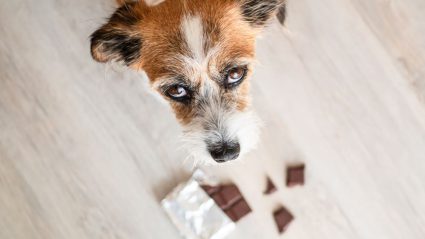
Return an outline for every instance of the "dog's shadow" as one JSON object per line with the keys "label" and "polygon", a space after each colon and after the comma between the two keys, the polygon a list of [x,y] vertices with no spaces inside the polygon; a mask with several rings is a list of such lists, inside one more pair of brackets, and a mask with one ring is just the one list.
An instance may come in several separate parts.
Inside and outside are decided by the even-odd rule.
{"label": "dog's shadow", "polygon": [[187,171],[183,169],[179,169],[179,171],[178,172],[174,172],[173,175],[166,179],[152,184],[151,190],[153,193],[157,201],[159,202],[165,198],[173,189],[181,183],[184,182],[188,181],[191,176],[191,172]]}

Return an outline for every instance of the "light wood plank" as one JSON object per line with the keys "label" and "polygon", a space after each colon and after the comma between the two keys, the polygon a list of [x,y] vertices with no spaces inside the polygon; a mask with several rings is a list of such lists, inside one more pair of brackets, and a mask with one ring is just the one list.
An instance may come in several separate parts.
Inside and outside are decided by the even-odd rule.
{"label": "light wood plank", "polygon": [[[295,214],[296,220],[282,238],[335,238],[394,239],[403,238],[422,239],[425,234],[425,132],[424,91],[425,27],[424,4],[419,0],[395,1],[322,0],[289,1],[287,29],[273,23],[258,42],[258,65],[253,80],[254,106],[264,122],[261,145],[242,161],[224,166],[205,168],[211,173],[238,184],[255,212],[241,222],[229,238],[279,238],[270,213],[281,202]],[[115,238],[181,238],[160,207],[159,200],[178,183],[188,178],[190,165],[182,163],[186,155],[179,148],[179,128],[167,106],[159,103],[151,94],[144,75],[109,65],[96,64],[90,59],[88,35],[114,10],[114,1],[49,1],[0,1],[0,216],[0,239]],[[284,187],[284,168],[288,163],[301,161],[307,163],[307,186],[290,190]],[[267,173],[279,187],[279,193],[265,197],[262,193]]]}

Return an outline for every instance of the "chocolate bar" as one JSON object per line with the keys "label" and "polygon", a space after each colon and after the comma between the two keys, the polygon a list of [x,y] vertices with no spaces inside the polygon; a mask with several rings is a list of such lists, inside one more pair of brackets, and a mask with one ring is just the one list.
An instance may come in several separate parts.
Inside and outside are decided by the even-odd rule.
{"label": "chocolate bar", "polygon": [[293,187],[299,185],[304,185],[304,177],[305,165],[303,164],[301,165],[288,167],[287,169],[286,180],[286,185],[289,187]]}
{"label": "chocolate bar", "polygon": [[267,183],[266,190],[264,192],[265,195],[268,195],[273,193],[277,191],[275,190],[277,190],[275,186],[269,177],[267,177]]}
{"label": "chocolate bar", "polygon": [[233,184],[213,186],[205,185],[201,186],[204,190],[215,202],[225,213],[232,221],[236,222],[246,215],[251,212],[251,209],[239,190],[236,185]]}
{"label": "chocolate bar", "polygon": [[204,190],[211,192],[216,191],[215,187],[208,188],[204,187],[201,188],[198,180],[206,177],[202,171],[196,170],[192,178],[178,186],[161,201],[162,206],[183,237],[186,238],[195,238],[204,239],[208,238],[223,239],[234,229],[235,225],[233,221],[223,211],[217,204],[211,202],[211,198]]}
{"label": "chocolate bar", "polygon": [[283,207],[278,208],[273,214],[276,225],[278,229],[279,233],[283,233],[288,228],[289,224],[293,221],[294,217],[293,216],[288,210]]}

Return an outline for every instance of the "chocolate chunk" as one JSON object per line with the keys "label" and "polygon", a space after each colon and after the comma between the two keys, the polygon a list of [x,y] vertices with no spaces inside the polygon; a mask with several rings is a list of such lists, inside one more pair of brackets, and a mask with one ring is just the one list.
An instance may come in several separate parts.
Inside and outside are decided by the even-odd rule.
{"label": "chocolate chunk", "polygon": [[266,191],[265,189],[264,194],[268,195],[273,193],[277,191],[275,190],[277,190],[275,186],[269,177],[267,177],[267,182]]}
{"label": "chocolate chunk", "polygon": [[287,210],[283,207],[278,208],[273,214],[276,225],[278,229],[279,233],[283,233],[288,227],[294,218],[292,214]]}
{"label": "chocolate chunk", "polygon": [[242,198],[229,208],[224,211],[234,223],[238,221],[242,218],[248,214],[252,211],[247,202]]}
{"label": "chocolate chunk", "polygon": [[218,184],[218,186],[202,185],[201,186],[201,187],[207,194],[211,196],[212,195],[219,191],[221,187]]}
{"label": "chocolate chunk", "polygon": [[298,185],[303,185],[304,183],[304,175],[305,165],[300,165],[296,166],[292,166],[287,168],[286,183],[286,184],[288,187],[292,187]]}

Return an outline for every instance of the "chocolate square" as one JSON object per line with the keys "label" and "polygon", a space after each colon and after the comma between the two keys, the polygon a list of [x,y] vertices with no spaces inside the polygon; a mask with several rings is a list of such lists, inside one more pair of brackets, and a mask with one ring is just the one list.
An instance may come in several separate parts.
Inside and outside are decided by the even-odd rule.
{"label": "chocolate square", "polygon": [[248,214],[252,211],[247,202],[242,198],[228,209],[224,211],[234,223],[238,221],[242,218]]}
{"label": "chocolate square", "polygon": [[293,221],[294,217],[293,216],[288,210],[283,207],[278,208],[273,214],[276,225],[278,229],[279,233],[283,233],[288,228],[289,224]]}
{"label": "chocolate square", "polygon": [[265,195],[268,195],[273,193],[277,191],[276,187],[275,186],[269,177],[267,177],[267,181],[266,190],[264,192]]}
{"label": "chocolate square", "polygon": [[289,187],[293,187],[297,185],[304,185],[304,177],[305,165],[299,165],[297,166],[292,166],[287,168],[286,181],[286,185]]}

